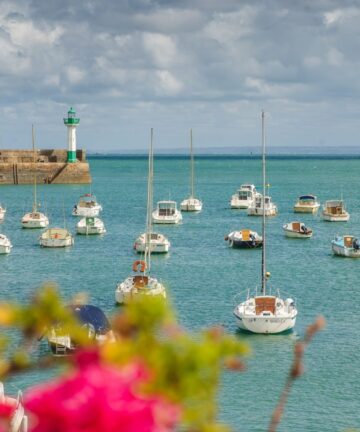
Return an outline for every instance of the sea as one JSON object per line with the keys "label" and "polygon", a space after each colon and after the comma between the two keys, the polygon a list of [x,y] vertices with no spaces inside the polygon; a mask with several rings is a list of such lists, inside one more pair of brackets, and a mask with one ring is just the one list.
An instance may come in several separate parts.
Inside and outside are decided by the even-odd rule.
{"label": "sea", "polygon": [[[229,200],[242,183],[253,183],[260,191],[262,179],[260,156],[213,155],[195,157],[195,195],[203,201],[203,211],[196,214],[184,213],[182,223],[176,226],[155,226],[170,239],[171,249],[167,255],[152,257],[152,274],[164,282],[181,326],[193,333],[212,326],[222,325],[227,332],[249,344],[252,353],[245,359],[246,371],[242,373],[226,372],[222,374],[218,397],[218,419],[231,426],[234,431],[253,432],[266,431],[292,362],[294,343],[304,335],[307,326],[321,314],[327,321],[326,329],[315,336],[304,356],[305,373],[295,382],[278,431],[334,432],[360,427],[360,347],[359,291],[360,287],[360,260],[337,257],[331,253],[331,241],[335,235],[351,234],[360,237],[360,156],[309,156],[279,155],[267,158],[267,178],[269,193],[279,209],[279,215],[267,219],[267,270],[272,273],[268,284],[274,289],[280,289],[282,297],[296,299],[298,315],[294,332],[280,335],[256,335],[239,333],[233,313],[235,305],[245,299],[248,289],[260,288],[261,274],[261,250],[238,250],[229,248],[224,238],[231,231],[246,228],[261,232],[261,218],[247,216],[246,210],[230,210]],[[131,274],[132,263],[137,257],[133,249],[134,240],[145,230],[147,183],[147,156],[100,156],[89,158],[93,183],[89,185],[37,185],[38,197],[50,220],[50,226],[66,226],[75,236],[75,246],[64,249],[44,249],[39,246],[39,231],[21,229],[20,218],[32,208],[33,185],[5,185],[0,187],[0,203],[7,208],[6,219],[0,227],[0,231],[9,237],[13,245],[12,254],[0,256],[0,287],[1,301],[29,302],[36,288],[49,281],[56,284],[63,298],[68,300],[78,293],[87,292],[89,303],[100,306],[109,317],[115,313],[114,292],[117,284]],[[188,156],[154,156],[154,201],[172,199],[179,203],[189,195],[190,166]],[[76,236],[75,231],[76,218],[70,215],[81,194],[94,193],[103,207],[101,215],[107,230],[104,236]],[[343,198],[351,217],[348,223],[325,223],[318,214],[293,214],[293,206],[301,194],[315,194],[320,201]],[[4,385],[8,393],[26,389],[49,378],[53,372],[36,370],[11,377]],[[300,219],[315,232],[311,239],[289,239],[283,235],[282,225]],[[33,347],[33,355],[37,358],[48,352],[47,344],[43,341]]]}

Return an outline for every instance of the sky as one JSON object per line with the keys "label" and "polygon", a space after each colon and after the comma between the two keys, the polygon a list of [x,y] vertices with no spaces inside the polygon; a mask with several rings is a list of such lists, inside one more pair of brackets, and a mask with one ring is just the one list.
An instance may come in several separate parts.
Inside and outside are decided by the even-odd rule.
{"label": "sky", "polygon": [[261,109],[266,112],[267,147],[325,147],[359,146],[360,94],[360,1],[338,0],[247,0],[180,0],[176,1],[130,0],[0,0],[0,111],[0,148],[31,148],[31,124],[35,126],[37,148],[67,148],[67,137],[63,119],[71,105],[76,109],[80,122],[77,132],[78,148],[85,148],[87,152],[116,153],[148,149],[150,128],[154,128],[154,148],[160,150],[188,149],[189,143],[189,129],[193,129],[193,141],[195,149],[258,147],[261,143]]}

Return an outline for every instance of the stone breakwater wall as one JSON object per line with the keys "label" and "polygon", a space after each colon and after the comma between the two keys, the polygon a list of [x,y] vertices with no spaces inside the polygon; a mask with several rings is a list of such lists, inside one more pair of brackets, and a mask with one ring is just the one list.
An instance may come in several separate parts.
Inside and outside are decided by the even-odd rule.
{"label": "stone breakwater wall", "polygon": [[90,168],[85,156],[85,152],[81,150],[77,150],[77,162],[73,163],[67,163],[67,152],[64,150],[35,150],[35,163],[33,162],[34,158],[34,153],[30,150],[0,150],[0,184],[30,184],[34,182],[34,172],[36,172],[37,184],[69,184],[80,183],[87,184],[91,182]]}

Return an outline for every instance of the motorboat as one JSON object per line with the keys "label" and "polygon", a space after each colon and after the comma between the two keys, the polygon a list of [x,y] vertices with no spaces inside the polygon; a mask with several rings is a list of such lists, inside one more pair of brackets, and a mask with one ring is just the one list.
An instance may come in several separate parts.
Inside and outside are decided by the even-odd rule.
{"label": "motorboat", "polygon": [[152,222],[156,224],[177,224],[182,221],[182,217],[181,213],[177,208],[177,202],[169,200],[163,201],[158,201],[156,209],[152,213]]}
{"label": "motorboat", "polygon": [[[26,414],[24,409],[22,392],[19,390],[16,397],[5,395],[4,385],[0,381],[0,403],[7,406],[12,407],[14,410],[11,416],[10,421],[6,430],[9,432],[28,432],[28,418]],[[0,430],[5,430],[4,428]]]}
{"label": "motorboat", "polygon": [[0,206],[0,223],[4,220],[6,212],[6,208],[2,207],[1,203]]}
{"label": "motorboat", "polygon": [[346,235],[342,236],[335,236],[334,240],[331,241],[332,250],[335,255],[346,257],[356,258],[360,258],[360,240],[354,236],[350,235]]}
{"label": "motorboat", "polygon": [[44,247],[53,248],[57,248],[71,246],[75,243],[72,234],[65,228],[49,228],[42,233],[39,239],[40,246]]}
{"label": "motorboat", "polygon": [[[171,245],[170,241],[162,234],[159,233],[151,232],[148,240],[151,253],[167,253]],[[145,251],[146,243],[147,239],[146,238],[146,233],[142,233],[136,240],[134,244],[134,250],[139,253],[144,253]]]}
{"label": "motorboat", "polygon": [[[94,340],[100,344],[114,341],[115,337],[108,320],[103,311],[97,306],[85,304],[86,305],[73,305],[67,306],[81,325],[83,329],[87,332],[87,336],[89,340]],[[64,327],[62,322],[56,322],[46,333],[46,337],[52,354],[56,356],[61,356],[71,354],[77,349],[77,345],[73,338]]]}
{"label": "motorboat", "polygon": [[0,254],[8,254],[11,252],[11,248],[13,247],[10,241],[4,234],[0,234]]}
{"label": "motorboat", "polygon": [[231,197],[230,205],[232,209],[248,209],[253,203],[255,199],[255,198],[258,194],[256,190],[255,185],[251,184],[245,184],[241,185],[237,192]]}
{"label": "motorboat", "polygon": [[39,211],[39,205],[37,201],[37,190],[36,171],[35,148],[35,137],[34,126],[32,126],[32,133],[33,155],[33,167],[34,165],[33,172],[34,181],[33,196],[33,204],[32,211],[27,213],[22,217],[21,222],[22,227],[26,229],[33,229],[46,228],[49,224],[49,220],[47,216],[43,213]]}
{"label": "motorboat", "polygon": [[151,127],[151,137],[149,151],[148,169],[147,202],[146,227],[146,231],[144,235],[145,244],[144,245],[144,259],[135,261],[132,266],[133,274],[129,276],[122,282],[117,285],[115,292],[115,302],[118,304],[125,304],[130,302],[134,299],[143,296],[158,296],[166,298],[166,290],[164,285],[156,278],[150,275],[151,265],[151,245],[152,223],[152,216],[151,212],[152,206],[152,190],[153,168],[153,130]]}
{"label": "motorboat", "polygon": [[[267,293],[267,286],[270,273],[266,271],[266,246],[265,237],[266,217],[265,210],[263,207],[262,216],[262,235],[263,241],[261,271],[261,291],[258,296],[257,290],[251,294],[249,289],[246,299],[237,304],[233,312],[236,318],[237,323],[240,329],[254,333],[269,334],[281,333],[290,330],[295,326],[297,311],[294,300],[290,298],[284,300],[280,295],[278,289],[276,295],[272,295],[270,289]],[[265,133],[264,129],[265,115],[262,111],[262,160],[263,182],[263,196],[265,196],[265,171],[266,167],[265,162]],[[265,202],[261,201],[264,207]]]}
{"label": "motorboat", "polygon": [[318,210],[320,206],[320,202],[318,202],[317,197],[313,195],[303,195],[298,198],[298,200],[294,206],[294,212],[297,213],[316,213]]}
{"label": "motorboat", "polygon": [[[255,198],[254,202],[249,206],[247,214],[250,216],[262,216],[264,211],[266,217],[267,216],[275,216],[278,214],[278,210],[276,204],[273,203],[271,198],[272,197],[259,194],[255,197]],[[265,200],[263,200],[263,196],[265,196]]]}
{"label": "motorboat", "polygon": [[76,225],[76,230],[77,234],[87,235],[91,235],[104,234],[106,231],[103,221],[99,218],[95,217],[83,217]]}
{"label": "motorboat", "polygon": [[192,212],[198,212],[202,210],[202,201],[195,197],[194,184],[194,162],[193,147],[192,134],[192,130],[190,130],[190,196],[186,199],[181,202],[180,207],[181,211]]}
{"label": "motorboat", "polygon": [[345,204],[343,200],[328,200],[330,201],[326,201],[323,207],[322,217],[324,221],[337,222],[342,222],[347,221],[351,218],[350,217],[349,213],[347,212],[345,208]]}
{"label": "motorboat", "polygon": [[98,216],[99,212],[102,211],[102,206],[97,202],[96,198],[93,194],[89,193],[88,194],[82,195],[79,200],[77,204],[75,204],[71,214],[74,216],[90,217],[94,217]]}
{"label": "motorboat", "polygon": [[255,231],[247,229],[243,229],[239,231],[234,231],[225,236],[225,241],[228,241],[229,247],[238,248],[257,248],[262,246],[263,242],[262,237]]}
{"label": "motorboat", "polygon": [[295,238],[308,238],[312,237],[313,233],[313,231],[303,223],[302,222],[294,221],[283,225],[283,227],[284,233],[286,237]]}

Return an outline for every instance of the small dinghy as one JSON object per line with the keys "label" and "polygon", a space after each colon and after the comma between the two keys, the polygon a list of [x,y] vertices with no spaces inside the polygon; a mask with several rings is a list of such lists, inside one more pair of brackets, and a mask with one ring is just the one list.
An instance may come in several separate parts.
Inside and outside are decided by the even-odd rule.
{"label": "small dinghy", "polygon": [[91,235],[104,234],[106,231],[103,221],[99,218],[95,217],[84,217],[77,223],[76,228],[77,234],[87,235]]}
{"label": "small dinghy", "polygon": [[[91,305],[70,305],[69,308],[85,330],[87,330],[89,340],[95,340],[100,344],[109,341],[114,341],[115,338],[109,322],[103,311],[99,307]],[[70,334],[65,331],[61,322],[57,322],[54,326],[50,328],[46,335],[50,349],[53,355],[58,356],[68,355],[74,352],[77,347]]]}
{"label": "small dinghy", "polygon": [[244,229],[239,231],[234,231],[228,234],[224,239],[229,242],[229,247],[238,248],[256,248],[261,247],[263,243],[263,238],[256,232],[248,229]]}
{"label": "small dinghy", "polygon": [[12,246],[11,242],[10,241],[5,235],[1,234],[0,235],[0,254],[9,254],[11,250]]}
{"label": "small dinghy", "polygon": [[348,235],[338,236],[337,235],[331,243],[332,247],[332,250],[335,255],[346,257],[356,258],[360,258],[360,240],[354,236]]}
{"label": "small dinghy", "polygon": [[67,229],[63,228],[49,228],[41,234],[40,239],[39,237],[40,246],[45,247],[51,248],[55,248],[71,246],[75,243],[72,235]]}
{"label": "small dinghy", "polygon": [[285,235],[286,236],[292,238],[308,238],[312,237],[313,233],[312,229],[306,227],[304,223],[295,221],[297,222],[291,222],[284,225],[283,224],[283,228]]}

